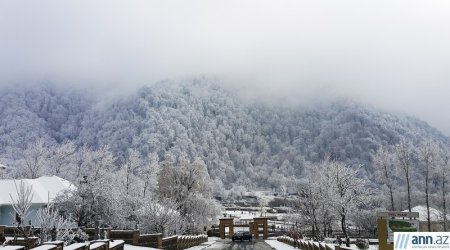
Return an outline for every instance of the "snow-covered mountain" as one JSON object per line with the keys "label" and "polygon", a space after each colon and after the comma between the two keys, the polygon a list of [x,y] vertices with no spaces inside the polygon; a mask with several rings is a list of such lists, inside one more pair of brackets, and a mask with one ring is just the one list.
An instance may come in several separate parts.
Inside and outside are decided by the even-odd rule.
{"label": "snow-covered mountain", "polygon": [[202,158],[206,163],[211,177],[228,188],[232,186],[277,188],[290,179],[301,176],[307,164],[321,161],[327,156],[354,166],[363,164],[362,174],[371,177],[373,173],[373,156],[380,146],[390,147],[396,144],[404,137],[416,143],[429,139],[444,145],[449,145],[449,138],[422,121],[411,117],[389,113],[348,100],[338,100],[306,107],[267,104],[260,101],[245,101],[231,90],[209,80],[192,80],[181,82],[165,82],[141,88],[133,95],[105,103],[100,94],[86,94],[80,90],[50,86],[21,88],[5,88],[0,91],[0,153],[5,165],[21,158],[21,152],[30,143],[41,137],[46,145],[58,144],[66,140],[72,140],[79,146],[99,147],[107,144],[116,157],[116,163],[120,164],[129,148],[136,148],[144,159],[151,153],[156,152],[161,160],[168,151],[177,156],[184,152],[191,158]]}

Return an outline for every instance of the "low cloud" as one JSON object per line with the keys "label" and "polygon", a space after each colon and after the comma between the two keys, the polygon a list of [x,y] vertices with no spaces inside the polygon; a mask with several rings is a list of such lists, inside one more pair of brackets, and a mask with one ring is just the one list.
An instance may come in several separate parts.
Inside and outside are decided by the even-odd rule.
{"label": "low cloud", "polygon": [[255,1],[70,1],[26,1],[9,0],[0,2],[0,84],[50,81],[61,84],[92,86],[101,89],[113,89],[122,92],[166,78],[200,75],[214,75],[241,89],[244,95],[293,101],[310,101],[326,97],[351,97],[380,107],[415,115],[450,135],[450,118],[443,113],[450,104],[450,74],[448,70],[450,66],[450,33],[447,28],[450,23],[450,2],[442,0],[424,1],[330,1]]}

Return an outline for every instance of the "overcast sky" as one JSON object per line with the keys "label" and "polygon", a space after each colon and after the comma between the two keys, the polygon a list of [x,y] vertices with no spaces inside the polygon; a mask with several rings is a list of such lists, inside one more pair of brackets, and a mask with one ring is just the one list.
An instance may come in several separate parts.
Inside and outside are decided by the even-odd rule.
{"label": "overcast sky", "polygon": [[2,0],[0,4],[0,80],[1,84],[50,81],[60,84],[94,85],[111,89],[130,89],[162,79],[182,76],[209,75],[218,76],[229,84],[240,86],[244,94],[293,100],[311,100],[318,98],[340,96],[355,98],[383,108],[415,115],[450,135],[450,40],[450,0],[367,1],[363,0],[345,1],[328,0],[290,1],[273,0],[235,1],[226,0],[134,1],[129,0],[87,1],[36,1]]}

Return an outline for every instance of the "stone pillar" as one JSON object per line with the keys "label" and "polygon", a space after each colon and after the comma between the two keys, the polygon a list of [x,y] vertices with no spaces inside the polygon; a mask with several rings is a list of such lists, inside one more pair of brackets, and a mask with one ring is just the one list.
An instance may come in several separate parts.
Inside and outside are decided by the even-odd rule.
{"label": "stone pillar", "polygon": [[140,231],[138,230],[134,230],[133,233],[132,240],[132,244],[137,246],[139,245],[139,241]]}
{"label": "stone pillar", "polygon": [[225,228],[228,227],[229,229],[229,235],[230,239],[231,237],[234,233],[234,219],[232,218],[223,218],[218,220],[220,221],[219,228],[220,238],[223,239],[225,239]]}
{"label": "stone pillar", "polygon": [[255,239],[258,239],[259,237],[259,228],[261,224],[263,228],[263,239],[267,239],[268,237],[268,221],[267,217],[257,217],[259,218],[254,218],[254,222],[253,225],[254,229],[254,233]]}

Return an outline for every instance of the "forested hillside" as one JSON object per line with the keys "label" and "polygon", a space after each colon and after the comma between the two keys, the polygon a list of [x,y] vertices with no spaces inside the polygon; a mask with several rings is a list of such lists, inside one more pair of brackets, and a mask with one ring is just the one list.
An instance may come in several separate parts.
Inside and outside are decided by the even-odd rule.
{"label": "forested hillside", "polygon": [[161,162],[168,152],[177,157],[184,152],[192,160],[200,158],[205,162],[210,176],[220,188],[222,184],[227,189],[274,188],[289,185],[289,181],[302,176],[308,163],[318,163],[328,156],[336,160],[345,162],[352,166],[363,165],[361,175],[370,178],[373,174],[373,157],[380,146],[388,147],[399,143],[402,138],[407,138],[416,144],[426,139],[447,145],[450,139],[424,122],[414,118],[388,113],[347,100],[338,100],[307,107],[267,104],[262,101],[244,101],[229,89],[205,79],[180,82],[164,82],[141,88],[135,94],[118,98],[112,102],[103,102],[101,93],[89,94],[77,89],[54,87],[3,88],[0,92],[0,151],[2,164],[12,166],[11,175],[21,173],[13,169],[21,167],[24,149],[39,138],[45,146],[57,145],[67,140],[72,141],[77,149],[108,147],[115,157],[114,163],[118,167],[124,162],[129,149],[136,149],[144,161],[153,153],[157,154]]}

